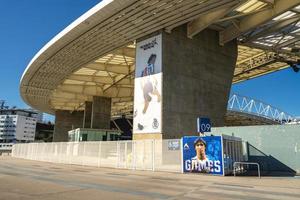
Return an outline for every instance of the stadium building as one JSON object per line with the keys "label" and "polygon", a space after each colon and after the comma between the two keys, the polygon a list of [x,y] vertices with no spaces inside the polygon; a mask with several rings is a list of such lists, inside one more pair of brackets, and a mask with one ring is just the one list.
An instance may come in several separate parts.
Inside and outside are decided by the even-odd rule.
{"label": "stadium building", "polygon": [[238,0],[218,1],[174,1],[104,0],[75,21],[55,37],[40,50],[30,62],[21,79],[20,92],[25,102],[37,110],[55,115],[56,119],[54,135],[54,141],[67,141],[67,133],[71,128],[80,128],[109,129],[112,116],[128,114],[133,114],[133,139],[158,138],[178,138],[184,133],[192,136],[196,131],[195,119],[200,115],[211,118],[213,126],[223,126],[230,89],[232,84],[290,67],[296,72],[298,68],[299,16],[300,8],[298,0],[256,0],[242,1]]}
{"label": "stadium building", "polygon": [[[20,93],[25,102],[35,109],[55,115],[54,142],[68,141],[68,131],[76,129],[108,130],[112,127],[121,128],[117,116],[132,116],[133,120],[126,120],[132,128],[132,141],[88,143],[64,143],[16,145],[12,155],[18,157],[56,162],[136,169],[178,171],[182,170],[181,151],[197,145],[191,141],[182,147],[179,138],[197,134],[196,118],[201,117],[210,118],[213,127],[222,127],[212,129],[214,135],[227,133],[224,149],[224,154],[218,149],[220,156],[232,169],[233,161],[245,160],[259,162],[266,172],[273,171],[283,171],[293,175],[300,172],[299,157],[299,125],[273,125],[293,122],[293,117],[267,104],[245,97],[230,94],[231,85],[290,67],[295,72],[299,72],[300,34],[300,0],[184,0],[161,0],[157,1],[125,0],[104,0],[73,22],[44,46],[32,59],[23,74],[20,85]],[[242,154],[242,141],[233,137],[234,135],[243,138],[247,147],[246,160]],[[263,124],[272,126],[230,127],[222,128],[226,125],[245,125]],[[203,141],[201,146],[205,146],[207,142]],[[87,141],[89,136],[82,136]],[[238,151],[232,150],[238,146]]]}

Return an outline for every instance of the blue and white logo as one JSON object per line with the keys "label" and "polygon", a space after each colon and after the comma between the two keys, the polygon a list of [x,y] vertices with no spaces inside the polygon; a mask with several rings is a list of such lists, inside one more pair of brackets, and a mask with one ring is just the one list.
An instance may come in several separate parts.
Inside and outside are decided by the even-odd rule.
{"label": "blue and white logo", "polygon": [[184,145],[184,150],[189,150],[189,146],[186,142]]}

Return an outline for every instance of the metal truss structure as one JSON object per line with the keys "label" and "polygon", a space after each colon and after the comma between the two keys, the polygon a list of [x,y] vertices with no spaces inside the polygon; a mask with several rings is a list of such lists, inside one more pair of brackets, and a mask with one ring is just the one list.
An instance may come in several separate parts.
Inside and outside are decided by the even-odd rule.
{"label": "metal truss structure", "polygon": [[249,114],[261,117],[266,118],[273,121],[278,122],[282,124],[288,123],[294,121],[294,117],[283,111],[275,107],[260,101],[256,100],[243,96],[238,95],[236,94],[232,94],[229,99],[227,109],[230,110]]}
{"label": "metal truss structure", "polygon": [[[233,83],[241,82],[242,81],[257,77],[265,74],[283,69],[287,67],[287,63],[294,63],[298,58],[297,56],[289,54],[266,51],[258,50],[255,55],[246,59],[242,59],[242,57],[240,54],[236,65],[233,81]],[[243,49],[248,49],[247,47],[243,47],[241,46],[238,48]]]}

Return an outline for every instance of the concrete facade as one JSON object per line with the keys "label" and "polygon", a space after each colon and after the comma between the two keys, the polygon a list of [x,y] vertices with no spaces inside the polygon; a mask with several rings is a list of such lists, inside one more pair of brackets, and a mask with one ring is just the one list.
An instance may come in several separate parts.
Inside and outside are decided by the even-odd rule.
{"label": "concrete facade", "polygon": [[258,162],[261,167],[262,174],[269,173],[267,174],[288,175],[300,175],[300,135],[299,133],[300,127],[299,123],[294,125],[275,125],[253,126],[246,126],[226,127],[212,128],[212,135],[233,135],[239,137],[248,144],[248,160],[251,162]]}
{"label": "concrete facade", "polygon": [[108,129],[110,128],[111,110],[111,98],[94,96],[93,99],[92,109],[91,118],[91,127],[89,128],[98,129]]}
{"label": "concrete facade", "polygon": [[55,114],[55,125],[53,138],[53,142],[57,142],[68,141],[68,131],[78,128],[83,128],[106,129],[110,129],[111,109],[111,98],[101,97],[93,97],[93,102],[85,102],[85,111],[73,111],[73,112],[62,110],[57,110]]}
{"label": "concrete facade", "polygon": [[219,46],[219,36],[217,31],[207,29],[201,32],[192,39],[187,38],[187,34],[186,26],[182,26],[173,30],[171,34],[163,33],[162,51],[163,65],[163,99],[162,117],[163,121],[163,138],[179,138],[183,135],[195,135],[197,130],[196,123],[197,117],[201,116],[210,118],[213,126],[223,126],[226,112],[227,104],[237,57],[237,41],[230,42],[224,46]]}
{"label": "concrete facade", "polygon": [[82,111],[75,111],[71,112],[66,110],[56,110],[55,115],[55,124],[53,138],[53,142],[59,142],[68,141],[68,131],[69,131],[76,128],[81,128],[83,124],[83,120],[84,112]]}

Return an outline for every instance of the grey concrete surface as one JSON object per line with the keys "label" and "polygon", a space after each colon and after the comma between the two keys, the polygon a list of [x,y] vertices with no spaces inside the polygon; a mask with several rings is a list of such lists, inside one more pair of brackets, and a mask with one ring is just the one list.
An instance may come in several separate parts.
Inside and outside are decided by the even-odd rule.
{"label": "grey concrete surface", "polygon": [[91,128],[91,124],[92,110],[92,104],[94,103],[87,101],[85,102],[84,115],[83,124],[83,128]]}
{"label": "grey concrete surface", "polygon": [[53,142],[64,142],[68,141],[68,131],[78,128],[83,128],[106,129],[110,129],[111,109],[111,98],[95,96],[93,98],[93,102],[85,102],[85,111],[74,111],[60,110],[56,110],[55,115],[55,125],[53,138]]}
{"label": "grey concrete surface", "polygon": [[82,111],[73,111],[73,112],[65,110],[56,110],[55,115],[55,124],[53,138],[53,142],[63,142],[68,141],[68,131],[77,128],[81,128],[83,125],[83,120],[84,112]]}
{"label": "grey concrete surface", "polygon": [[173,30],[170,34],[162,32],[162,64],[163,80],[162,103],[163,139],[175,138],[179,138],[183,135],[193,135],[197,132],[196,121],[197,117],[201,116],[210,118],[213,126],[216,127],[223,126],[226,112],[227,104],[237,57],[237,44],[235,40],[232,41],[223,46],[219,46],[219,36],[217,31],[206,29],[192,39],[187,38],[186,24]]}
{"label": "grey concrete surface", "polygon": [[[252,147],[249,152],[248,151],[249,160],[253,162],[259,162],[263,170],[270,171],[277,171],[295,173],[300,174],[300,124],[287,124],[285,125],[276,125],[254,126],[246,126],[228,127],[212,128],[211,134],[216,135],[233,135],[239,137],[248,142]],[[257,150],[254,151],[250,151],[254,148],[253,147]]]}
{"label": "grey concrete surface", "polygon": [[117,169],[99,168],[95,168],[82,166],[66,165],[17,159],[6,156],[0,156],[0,200],[37,200],[41,199],[46,200],[73,200],[126,199],[130,200],[141,199],[164,199],[168,200],[191,199],[211,199],[235,199],[248,200],[256,199],[260,200],[264,199],[268,200],[275,199],[293,200],[300,199],[300,178],[264,178],[260,179],[253,177],[226,177],[199,175],[144,171],[137,171]]}

